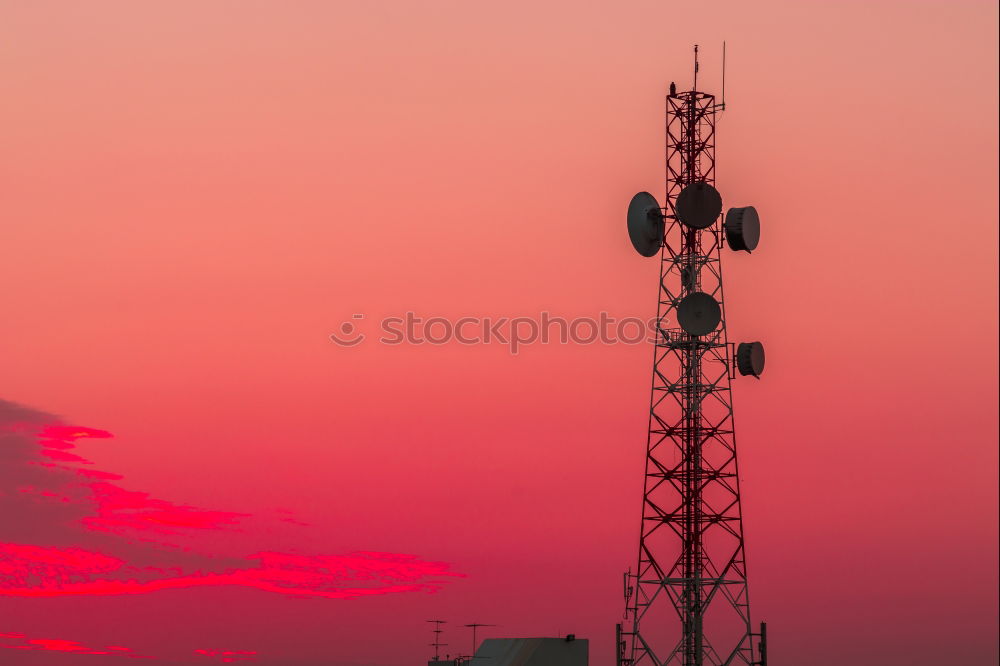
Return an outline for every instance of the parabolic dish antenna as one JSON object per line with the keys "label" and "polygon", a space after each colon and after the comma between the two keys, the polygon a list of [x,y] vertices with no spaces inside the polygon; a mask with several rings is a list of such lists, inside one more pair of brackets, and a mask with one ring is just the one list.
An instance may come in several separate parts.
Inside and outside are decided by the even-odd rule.
{"label": "parabolic dish antenna", "polygon": [[759,342],[750,342],[748,343],[740,343],[737,348],[736,355],[737,368],[741,375],[745,376],[750,375],[759,378],[764,369],[765,361],[764,346]]}
{"label": "parabolic dish antenna", "polygon": [[724,225],[727,241],[731,249],[738,251],[752,252],[758,245],[760,237],[760,223],[758,213],[753,206],[738,208],[732,208],[727,212]]}
{"label": "parabolic dish antenna", "polygon": [[704,182],[695,182],[686,186],[677,197],[675,204],[675,210],[677,217],[685,226],[695,229],[705,229],[712,225],[722,212],[722,202],[721,195],[711,184]]}
{"label": "parabolic dish antenna", "polygon": [[662,211],[655,197],[647,192],[640,192],[633,197],[628,207],[627,218],[627,225],[629,237],[634,248],[641,256],[650,257],[656,255],[662,245],[664,232],[664,220]]}
{"label": "parabolic dish antenna", "polygon": [[695,336],[703,336],[715,330],[721,321],[721,308],[718,302],[709,294],[702,292],[693,292],[686,296],[677,307],[677,319],[682,329],[689,334]]}

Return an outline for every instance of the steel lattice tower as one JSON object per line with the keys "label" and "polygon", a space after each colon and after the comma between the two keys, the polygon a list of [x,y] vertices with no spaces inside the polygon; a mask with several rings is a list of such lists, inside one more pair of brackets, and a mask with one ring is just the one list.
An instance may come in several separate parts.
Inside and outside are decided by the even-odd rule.
{"label": "steel lattice tower", "polygon": [[[763,624],[760,635],[751,628],[731,385],[738,365],[741,373],[758,375],[763,368],[763,348],[760,343],[742,343],[738,353],[727,338],[720,250],[732,230],[730,221],[744,214],[730,211],[724,227],[720,220],[721,197],[700,228],[678,213],[678,198],[686,188],[715,193],[716,113],[724,108],[714,96],[697,90],[697,47],[693,90],[666,96],[666,201],[661,220],[660,277],[638,566],[626,576],[626,628],[619,626],[618,663],[623,666],[766,664]],[[691,315],[690,305],[682,305],[689,296],[714,299],[717,325],[710,332],[692,332],[696,327],[679,323]],[[741,248],[739,235],[728,238],[732,249],[754,249],[757,237]],[[750,368],[749,355],[753,346],[759,349],[759,368]],[[760,661],[757,661],[752,637],[761,635]],[[705,213],[704,201],[686,210]],[[630,234],[633,210],[630,205]]]}

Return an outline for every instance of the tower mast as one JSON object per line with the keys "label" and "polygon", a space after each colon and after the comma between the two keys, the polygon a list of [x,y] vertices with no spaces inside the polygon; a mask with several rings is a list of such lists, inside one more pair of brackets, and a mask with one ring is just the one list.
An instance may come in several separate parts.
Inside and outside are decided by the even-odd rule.
{"label": "tower mast", "polygon": [[715,187],[716,98],[697,89],[698,52],[695,46],[694,83],[689,91],[677,92],[673,84],[666,100],[666,207],[653,209],[647,192],[635,196],[629,210],[629,232],[636,249],[645,256],[660,253],[660,279],[638,565],[626,589],[628,627],[620,632],[618,660],[624,666],[757,664],[751,627],[731,391],[731,381],[737,372],[758,376],[763,369],[763,346],[757,342],[740,344],[735,350],[727,338],[720,251],[727,239],[731,249],[751,251],[759,239],[759,222],[754,207],[731,209],[721,224],[722,199]]}

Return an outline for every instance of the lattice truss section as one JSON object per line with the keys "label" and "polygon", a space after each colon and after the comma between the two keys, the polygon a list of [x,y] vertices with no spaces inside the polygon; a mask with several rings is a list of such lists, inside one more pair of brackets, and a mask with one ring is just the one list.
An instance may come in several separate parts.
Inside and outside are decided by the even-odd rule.
{"label": "lattice truss section", "polygon": [[[661,260],[657,340],[655,346],[640,548],[637,571],[628,578],[630,630],[625,632],[623,663],[631,666],[753,664],[753,656],[731,391],[732,351],[727,339],[720,254],[722,235],[719,222],[702,231],[681,226],[673,212],[677,195],[688,183],[715,180],[715,97],[692,90],[667,98],[666,203],[667,224]],[[708,336],[689,336],[677,323],[676,308],[683,297],[697,290],[712,295],[722,306],[722,324]]]}

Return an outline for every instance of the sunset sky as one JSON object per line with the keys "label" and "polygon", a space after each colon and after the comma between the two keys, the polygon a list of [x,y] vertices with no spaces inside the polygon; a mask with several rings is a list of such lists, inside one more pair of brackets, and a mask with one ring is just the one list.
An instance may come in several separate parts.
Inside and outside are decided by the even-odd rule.
{"label": "sunset sky", "polygon": [[[425,317],[654,317],[657,261],[636,255],[625,233],[624,208],[637,190],[663,196],[663,97],[670,82],[691,86],[691,45],[702,45],[701,87],[720,92],[722,40],[727,42],[726,103],[719,125],[717,184],[727,206],[756,205],[764,228],[757,252],[723,254],[730,340],[763,340],[769,364],[762,381],[740,377],[734,386],[753,619],[768,621],[771,666],[997,664],[998,5],[988,1],[579,2],[178,0],[0,1],[0,303],[0,665],[31,666],[252,664],[256,666],[408,666],[432,656],[429,619],[444,619],[449,652],[468,653],[471,622],[491,623],[479,637],[574,634],[591,639],[591,666],[613,664],[614,624],[622,619],[621,572],[635,566],[651,368],[647,344],[533,344],[513,354],[505,344],[380,344],[378,321],[410,312]],[[330,341],[347,321],[366,339],[351,348]]]}

